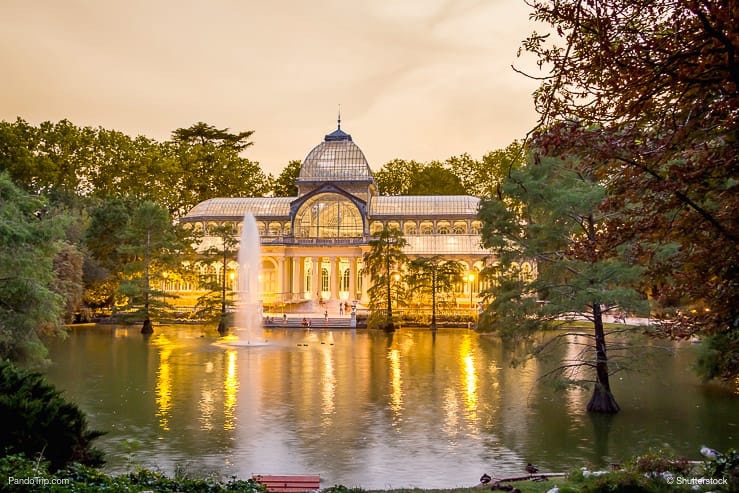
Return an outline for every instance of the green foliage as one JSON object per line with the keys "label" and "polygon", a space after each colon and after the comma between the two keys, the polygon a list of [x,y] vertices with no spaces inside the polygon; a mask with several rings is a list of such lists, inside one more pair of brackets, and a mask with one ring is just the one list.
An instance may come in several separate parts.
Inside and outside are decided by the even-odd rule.
{"label": "green foliage", "polygon": [[[187,475],[176,474],[174,478],[147,470],[140,470],[127,474],[115,476],[105,474],[97,469],[75,463],[57,471],[50,471],[45,461],[33,461],[21,455],[11,455],[0,456],[0,475],[8,479],[0,483],[0,492],[29,492],[41,490],[56,493],[98,493],[102,491],[114,493],[124,493],[146,491],[154,491],[164,493],[265,493],[266,489],[251,479],[247,480],[207,478],[192,478]],[[30,484],[14,483],[10,478],[17,479],[32,478],[38,481],[48,481],[47,485],[42,483]]]}
{"label": "green foliage", "polygon": [[[737,177],[737,144],[739,140],[739,74],[737,67],[736,9],[734,2],[695,2],[688,0],[602,0],[595,2],[568,0],[552,2],[531,1],[532,17],[558,36],[532,35],[523,42],[523,51],[533,55],[545,75],[533,97],[541,116],[533,144],[552,156],[576,157],[594,172],[609,194],[601,210],[620,219],[608,233],[612,240],[633,242],[633,260],[646,267],[643,280],[653,298],[669,316],[665,335],[676,338],[730,333],[739,330],[739,233],[735,216],[739,206],[739,184]],[[739,347],[732,345],[710,355],[714,361],[707,366],[727,370],[707,373],[730,381],[737,378]],[[673,317],[679,308],[683,315]]]}
{"label": "green foliage", "polygon": [[0,363],[0,414],[5,422],[0,430],[0,450],[7,454],[21,453],[32,459],[38,455],[49,462],[49,467],[53,472],[72,462],[77,462],[99,467],[103,462],[101,452],[92,446],[92,441],[103,433],[88,430],[86,417],[78,407],[62,398],[61,393],[45,381],[40,374],[18,369],[6,360]]}
{"label": "green foliage", "polygon": [[739,374],[739,358],[735,356],[739,354],[739,330],[719,332],[707,335],[700,341],[698,357],[696,363],[696,370],[699,376],[705,380],[716,378],[728,380],[734,376]]}
{"label": "green foliage", "polygon": [[298,190],[295,182],[299,176],[300,169],[302,164],[300,160],[291,160],[276,179],[273,180],[272,187],[273,196],[278,197],[296,197],[298,193]]}
{"label": "green foliage", "polygon": [[412,260],[408,265],[408,274],[406,280],[411,292],[430,295],[431,301],[432,315],[431,322],[431,327],[436,328],[437,296],[438,293],[449,292],[453,291],[453,285],[462,279],[463,265],[459,262],[445,259],[438,255],[431,257],[422,257]]}
{"label": "green foliage", "polygon": [[363,259],[365,267],[370,274],[371,286],[368,291],[370,298],[370,311],[377,313],[384,311],[385,321],[382,326],[391,331],[393,327],[393,318],[392,307],[395,293],[393,287],[398,288],[399,284],[394,279],[394,273],[398,273],[407,258],[402,249],[408,244],[402,232],[396,229],[384,228],[373,235],[373,239],[369,241],[370,250],[366,252]]}
{"label": "green foliage", "polygon": [[37,363],[43,360],[47,351],[38,337],[45,335],[60,335],[62,329],[61,320],[62,298],[54,292],[56,278],[53,269],[53,263],[63,232],[59,222],[59,218],[45,212],[43,204],[37,199],[29,196],[14,185],[6,174],[0,174],[0,359]]}
{"label": "green foliage", "polygon": [[128,315],[138,319],[148,319],[152,308],[160,308],[164,304],[162,300],[164,293],[152,288],[152,281],[154,277],[160,278],[162,272],[176,270],[180,267],[182,260],[181,254],[189,247],[179,235],[166,209],[152,202],[142,202],[131,212],[131,220],[123,231],[122,236],[123,243],[117,246],[117,250],[126,260],[123,266],[123,278],[118,291],[124,298],[126,302],[124,309],[128,311]]}
{"label": "green foliage", "polygon": [[[530,333],[540,328],[540,323],[573,313],[593,318],[593,308],[637,310],[645,309],[646,301],[637,289],[641,269],[629,262],[626,251],[608,242],[606,235],[609,220],[597,210],[605,196],[604,188],[575,165],[552,159],[544,158],[514,172],[504,186],[504,193],[523,206],[513,210],[497,199],[483,203],[480,215],[483,220],[483,243],[497,253],[500,263],[487,273],[496,279],[496,285],[492,290],[494,298],[490,306],[492,320],[497,320],[500,327]],[[536,276],[523,272],[522,265],[526,260],[537,263],[538,272]]]}

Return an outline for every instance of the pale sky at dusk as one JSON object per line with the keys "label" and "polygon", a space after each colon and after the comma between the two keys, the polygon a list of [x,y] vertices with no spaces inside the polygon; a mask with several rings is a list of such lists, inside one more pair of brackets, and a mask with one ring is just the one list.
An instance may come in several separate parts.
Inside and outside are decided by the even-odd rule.
{"label": "pale sky at dusk", "polygon": [[143,1],[0,0],[0,119],[12,121],[19,116],[33,124],[65,118],[80,126],[102,127],[166,141],[174,129],[202,121],[235,131],[254,130],[254,145],[242,155],[260,163],[265,171],[276,174],[292,159],[301,159],[336,126],[337,109],[341,104],[342,128],[351,134],[375,170],[394,157],[427,161],[468,152],[475,158],[523,137],[536,121],[531,95],[537,84],[510,69],[520,43],[534,28],[523,0],[342,0],[220,0],[204,2],[165,0]]}

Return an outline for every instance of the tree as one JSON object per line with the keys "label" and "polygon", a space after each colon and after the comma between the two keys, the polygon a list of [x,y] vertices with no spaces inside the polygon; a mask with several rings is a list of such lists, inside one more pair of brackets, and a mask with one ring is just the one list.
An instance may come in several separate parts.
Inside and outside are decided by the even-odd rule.
{"label": "tree", "polygon": [[295,182],[299,176],[300,170],[302,164],[300,160],[291,160],[288,164],[282,171],[278,177],[273,182],[272,187],[273,195],[276,197],[296,197],[298,192]]}
{"label": "tree", "polygon": [[0,178],[0,358],[31,364],[39,363],[46,355],[46,349],[41,341],[40,336],[61,335],[63,329],[61,317],[63,300],[54,291],[55,276],[53,269],[53,261],[63,234],[58,217],[44,212],[44,206],[39,199],[29,196],[14,185],[6,173],[1,173]]}
{"label": "tree", "polygon": [[386,195],[407,195],[412,183],[412,177],[423,169],[424,164],[414,161],[407,161],[399,159],[395,159],[385,164],[380,170],[373,173],[376,184],[381,194]]}
{"label": "tree", "polygon": [[373,239],[369,241],[370,250],[364,254],[363,262],[370,275],[372,285],[368,291],[370,298],[370,308],[376,316],[384,312],[378,325],[388,332],[394,331],[394,325],[392,309],[393,287],[393,271],[398,272],[407,258],[402,249],[408,244],[402,232],[395,228],[390,229],[386,227],[373,234]]}
{"label": "tree", "polygon": [[[497,254],[500,260],[497,270],[499,284],[492,290],[493,300],[480,321],[481,328],[500,328],[503,337],[529,337],[536,331],[555,321],[574,314],[591,321],[593,327],[592,342],[576,361],[568,361],[557,370],[575,375],[578,385],[582,381],[579,371],[584,368],[594,372],[594,391],[587,408],[591,412],[618,413],[619,407],[611,392],[609,376],[623,367],[619,365],[613,365],[607,350],[608,334],[603,325],[603,314],[617,310],[646,310],[646,300],[636,288],[642,269],[630,262],[630,251],[621,245],[612,243],[609,227],[612,219],[598,209],[606,198],[606,189],[591,175],[586,174],[579,164],[544,157],[522,169],[513,171],[502,190],[523,206],[518,210],[507,208],[502,201],[495,200],[484,202],[480,214],[483,221],[483,244]],[[522,261],[527,259],[538,264],[538,276],[531,275],[522,269]]]}
{"label": "tree", "polygon": [[228,133],[229,128],[219,129],[203,122],[199,122],[187,128],[180,128],[173,131],[172,136],[173,141],[180,143],[186,143],[193,146],[199,145],[204,146],[209,145],[213,145],[217,147],[226,148],[239,152],[254,144],[248,140],[255,131],[247,131],[236,133]]}
{"label": "tree", "polygon": [[174,131],[169,150],[177,161],[176,170],[170,177],[171,187],[178,193],[178,201],[169,208],[174,217],[181,217],[197,204],[209,198],[235,196],[260,196],[270,191],[270,181],[257,163],[241,157],[239,153],[252,144],[246,140],[253,132],[228,133],[226,129],[220,130],[200,122],[186,129],[181,128]]}
{"label": "tree", "polygon": [[104,463],[102,452],[92,446],[92,441],[104,433],[89,429],[86,417],[77,405],[65,401],[59,391],[45,381],[42,375],[19,369],[7,361],[0,361],[0,416],[3,416],[4,426],[0,428],[0,447],[4,455],[8,454],[23,453],[28,459],[36,459],[38,455],[49,462],[49,470],[56,471],[74,462],[92,466],[99,466]]}
{"label": "tree", "polygon": [[505,148],[492,151],[484,155],[481,160],[473,160],[468,154],[452,157],[446,160],[445,164],[460,180],[467,194],[482,198],[502,198],[501,190],[502,184],[512,170],[524,166],[526,157],[524,147],[519,141],[514,141]]}
{"label": "tree", "polygon": [[612,236],[640,244],[634,259],[648,267],[644,279],[665,311],[664,334],[677,338],[701,334],[710,346],[712,337],[722,340],[723,350],[707,352],[706,376],[733,380],[739,373],[739,297],[736,211],[739,207],[736,152],[739,139],[738,47],[735,3],[703,0],[681,0],[673,1],[607,0],[596,2],[531,0],[534,18],[550,26],[556,36],[533,33],[522,45],[546,71],[534,100],[541,116],[534,143],[547,155],[578,156],[582,164],[593,168],[599,179],[608,184],[608,198],[602,209],[620,215],[623,224],[610,230]]}
{"label": "tree", "polygon": [[87,305],[92,307],[101,308],[106,306],[115,309],[115,296],[119,287],[127,257],[119,248],[124,242],[131,218],[130,206],[121,198],[113,198],[105,201],[97,207],[90,211],[90,223],[86,232],[84,242],[89,255],[85,265],[85,281],[86,291],[84,296]]}
{"label": "tree", "polygon": [[233,305],[233,291],[227,288],[227,272],[228,262],[236,259],[238,253],[239,241],[232,225],[226,224],[224,225],[211,227],[208,232],[210,236],[218,239],[218,244],[213,244],[202,252],[199,257],[200,262],[220,262],[222,266],[220,279],[200,279],[200,286],[209,291],[198,300],[199,314],[201,318],[210,319],[219,318],[218,331],[223,334],[227,332],[227,308]]}
{"label": "tree", "polygon": [[163,298],[165,293],[151,288],[151,282],[154,277],[162,278],[164,272],[177,269],[182,259],[178,254],[186,248],[177,232],[167,211],[160,206],[151,202],[144,202],[135,208],[123,236],[124,243],[118,247],[118,251],[127,257],[123,269],[123,279],[118,291],[126,297],[128,317],[143,318],[142,334],[153,332],[150,317],[152,307],[156,312],[164,305]]}
{"label": "tree", "polygon": [[433,162],[416,173],[412,175],[410,185],[405,195],[465,195],[465,190],[459,178],[451,171],[438,162]]}
{"label": "tree", "polygon": [[431,294],[431,301],[432,310],[431,329],[434,330],[437,328],[436,322],[437,292],[442,291],[448,292],[453,291],[453,285],[461,280],[463,269],[463,265],[456,261],[446,260],[442,257],[437,255],[432,257],[423,257],[412,260],[408,266],[408,272],[407,281],[411,291]]}

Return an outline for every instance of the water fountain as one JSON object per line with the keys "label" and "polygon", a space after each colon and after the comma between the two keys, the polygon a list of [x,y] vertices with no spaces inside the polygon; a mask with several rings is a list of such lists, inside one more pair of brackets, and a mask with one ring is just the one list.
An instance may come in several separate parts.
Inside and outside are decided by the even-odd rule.
{"label": "water fountain", "polygon": [[259,346],[268,344],[263,340],[262,321],[262,309],[260,299],[260,286],[259,278],[261,265],[260,238],[255,218],[251,212],[247,212],[244,216],[238,256],[239,271],[236,295],[237,299],[234,316],[236,339],[227,342],[228,345],[245,346]]}

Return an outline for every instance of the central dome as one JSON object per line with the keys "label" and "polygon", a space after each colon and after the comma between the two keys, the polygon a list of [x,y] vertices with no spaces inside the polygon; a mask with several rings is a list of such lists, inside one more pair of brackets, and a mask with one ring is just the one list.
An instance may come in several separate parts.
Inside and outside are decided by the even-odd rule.
{"label": "central dome", "polygon": [[325,136],[324,141],[309,152],[302,164],[296,184],[301,184],[331,182],[349,182],[370,183],[374,181],[367,161],[362,151],[352,140],[351,135],[342,131],[339,124],[337,130]]}

